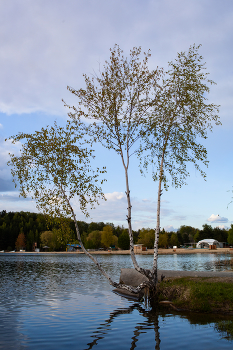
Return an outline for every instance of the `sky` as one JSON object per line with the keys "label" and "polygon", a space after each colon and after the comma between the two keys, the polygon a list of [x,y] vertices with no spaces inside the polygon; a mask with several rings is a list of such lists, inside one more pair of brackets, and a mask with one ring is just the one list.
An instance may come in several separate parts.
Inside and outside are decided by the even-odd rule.
{"label": "sky", "polygon": [[[5,139],[20,132],[32,133],[56,122],[64,126],[68,117],[62,98],[70,105],[78,103],[67,90],[68,85],[76,89],[84,87],[83,73],[90,75],[99,69],[110,56],[109,49],[118,44],[127,56],[133,47],[141,46],[143,51],[151,50],[150,68],[167,67],[167,62],[174,60],[178,52],[188,50],[191,44],[201,45],[200,52],[204,58],[210,78],[218,84],[211,87],[209,101],[221,106],[219,115],[223,126],[215,126],[203,144],[207,148],[209,165],[205,182],[200,175],[192,166],[189,167],[190,173],[187,184],[180,189],[169,187],[169,191],[163,191],[161,211],[161,228],[168,230],[176,230],[182,225],[188,225],[201,229],[203,224],[228,228],[233,222],[233,203],[229,204],[233,195],[233,163],[232,159],[233,141],[233,44],[233,2],[228,0],[37,0],[9,0],[0,2],[0,182],[0,210],[37,212],[35,202],[30,198],[24,199],[19,197],[18,189],[14,187],[10,170],[6,163],[9,159],[9,152],[18,153],[18,148]],[[75,201],[74,208],[78,220],[109,222],[127,227],[126,217],[127,211],[124,172],[120,158],[112,151],[108,151],[97,145],[95,165],[107,166],[107,180],[102,187],[107,199],[91,212],[91,217],[86,220]],[[137,158],[132,159],[130,166],[130,184],[132,200],[132,225],[135,230],[144,227],[154,228],[156,224],[156,201],[158,184],[152,180],[150,170],[145,178],[140,175]]]}

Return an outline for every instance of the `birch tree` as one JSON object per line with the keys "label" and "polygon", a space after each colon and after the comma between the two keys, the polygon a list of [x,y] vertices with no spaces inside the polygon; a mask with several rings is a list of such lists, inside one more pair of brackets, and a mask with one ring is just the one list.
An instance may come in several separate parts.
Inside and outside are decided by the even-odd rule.
{"label": "birch tree", "polygon": [[[91,77],[84,75],[85,81],[85,89],[67,88],[71,93],[78,97],[79,102],[78,107],[70,107],[69,116],[75,121],[82,117],[88,119],[90,123],[89,132],[94,141],[100,141],[104,147],[114,150],[121,158],[125,174],[127,203],[127,217],[131,256],[135,269],[149,278],[152,290],[156,285],[158,265],[158,246],[160,227],[160,200],[162,192],[162,185],[167,190],[169,175],[173,186],[179,187],[186,183],[186,179],[189,174],[186,163],[192,163],[205,179],[206,173],[201,169],[200,164],[208,165],[207,152],[200,140],[207,138],[207,131],[212,129],[214,123],[219,125],[218,106],[208,102],[207,97],[210,87],[214,82],[208,78],[202,58],[198,52],[199,46],[192,45],[187,53],[183,52],[179,53],[175,61],[170,63],[167,73],[160,69],[150,71],[147,63],[151,53],[144,54],[144,60],[140,60],[141,48],[133,48],[128,59],[124,57],[119,47],[116,44],[111,52],[110,61],[105,63],[103,70]],[[136,153],[142,162],[142,171],[152,162],[155,170],[153,176],[154,180],[158,180],[157,215],[157,223],[155,233],[153,267],[149,270],[143,269],[138,264],[134,253],[131,216],[131,200],[128,174],[131,156]],[[148,155],[144,158],[146,151]]]}
{"label": "birch tree", "polygon": [[[201,141],[207,138],[207,132],[212,130],[214,124],[221,125],[218,114],[218,106],[212,103],[208,103],[207,95],[210,90],[210,86],[215,83],[209,79],[202,56],[198,53],[200,46],[192,45],[187,52],[178,53],[177,57],[174,62],[169,62],[169,68],[167,72],[164,72],[161,82],[160,96],[153,112],[156,125],[159,116],[161,123],[156,129],[156,133],[145,135],[147,146],[150,153],[145,156],[142,168],[147,169],[148,165],[152,163],[154,170],[153,175],[153,179],[158,182],[157,205],[157,222],[155,234],[153,267],[152,272],[156,283],[157,279],[158,245],[159,240],[160,224],[160,215],[162,188],[168,189],[169,176],[173,186],[180,187],[186,183],[186,179],[190,175],[186,165],[190,162],[205,180],[206,174],[202,169],[201,164],[208,167],[207,151]],[[139,155],[142,161],[143,155],[142,151]]]}
{"label": "birch tree", "polygon": [[70,108],[69,115],[75,122],[81,118],[85,118],[89,120],[89,134],[94,141],[99,141],[105,148],[114,150],[121,158],[125,176],[127,204],[127,214],[128,230],[130,241],[130,252],[134,268],[149,278],[153,277],[150,270],[141,268],[138,264],[134,252],[132,225],[132,208],[129,179],[129,169],[131,156],[136,153],[138,149],[143,149],[143,136],[152,132],[152,128],[155,128],[155,119],[151,116],[157,102],[158,83],[161,73],[161,69],[149,70],[148,65],[148,60],[150,56],[150,52],[144,54],[141,60],[141,48],[133,48],[130,52],[129,58],[123,56],[123,51],[116,44],[113,49],[110,49],[110,61],[105,63],[103,70],[91,77],[84,75],[85,81],[85,89],[81,89],[77,90],[68,86],[68,90],[77,97],[79,102],[77,107],[66,106]]}
{"label": "birch tree", "polygon": [[20,195],[25,198],[30,197],[35,199],[39,210],[45,213],[51,217],[65,218],[69,217],[74,220],[77,237],[83,251],[95,264],[100,271],[108,280],[110,284],[116,288],[125,289],[137,294],[145,286],[142,284],[137,288],[116,283],[106,272],[99,263],[96,258],[89,253],[84,247],[79,230],[73,205],[75,201],[79,204],[80,210],[87,216],[89,216],[88,210],[94,208],[99,199],[105,198],[101,188],[98,184],[100,175],[105,174],[105,169],[96,169],[94,172],[91,167],[91,158],[94,157],[93,150],[88,144],[84,147],[87,141],[82,138],[86,132],[84,124],[76,120],[76,125],[75,127],[68,123],[65,128],[59,127],[56,123],[51,127],[43,128],[33,134],[19,133],[18,135],[9,137],[13,144],[20,142],[22,145],[19,155],[10,154],[10,160],[8,164],[11,168],[11,172],[16,186],[19,186]]}

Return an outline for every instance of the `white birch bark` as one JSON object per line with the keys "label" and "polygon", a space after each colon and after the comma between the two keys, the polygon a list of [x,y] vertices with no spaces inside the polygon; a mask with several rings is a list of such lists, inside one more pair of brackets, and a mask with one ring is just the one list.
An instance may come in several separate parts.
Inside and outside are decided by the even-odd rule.
{"label": "white birch bark", "polygon": [[171,129],[171,124],[170,126],[167,133],[163,148],[161,160],[160,164],[159,179],[158,191],[157,202],[157,221],[155,233],[154,250],[153,269],[152,267],[153,281],[156,285],[158,281],[158,246],[160,230],[160,221],[161,203],[162,187],[162,183],[164,168],[163,170],[164,163],[164,159],[168,141],[169,134]]}
{"label": "white birch bark", "polygon": [[153,268],[153,275],[154,283],[156,284],[158,281],[158,276],[157,278],[158,272],[157,274],[158,268],[158,246],[160,230],[160,219],[161,203],[161,199],[162,191],[161,187],[162,185],[163,167],[164,157],[165,151],[164,149],[162,156],[160,167],[159,180],[158,192],[157,203],[157,223],[155,233],[154,251]]}
{"label": "white birch bark", "polygon": [[120,145],[122,163],[125,171],[126,190],[127,204],[128,205],[127,210],[128,212],[127,217],[128,227],[130,242],[130,252],[132,261],[135,269],[147,277],[150,278],[152,277],[151,272],[152,271],[141,268],[138,264],[134,251],[134,247],[133,236],[131,218],[131,207],[132,209],[131,201],[129,185],[128,171],[129,163],[129,151],[127,148],[127,164],[125,164],[125,162],[123,152],[121,147]]}
{"label": "white birch bark", "polygon": [[60,186],[60,188],[63,194],[63,196],[69,207],[72,214],[74,220],[77,237],[81,247],[84,253],[92,260],[99,270],[108,280],[110,284],[111,285],[116,288],[129,291],[130,292],[136,294],[138,293],[147,286],[148,286],[148,282],[144,282],[142,283],[137,287],[136,288],[131,286],[115,282],[111,279],[111,278],[102,267],[94,256],[87,251],[84,246],[81,237],[79,230],[78,225],[75,214],[68,198],[62,186]]}

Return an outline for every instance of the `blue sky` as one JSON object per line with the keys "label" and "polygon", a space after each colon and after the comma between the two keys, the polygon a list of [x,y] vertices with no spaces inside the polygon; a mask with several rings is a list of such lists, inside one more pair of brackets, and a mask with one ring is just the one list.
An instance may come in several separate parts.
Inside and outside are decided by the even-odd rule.
{"label": "blue sky", "polygon": [[[189,225],[199,228],[206,223],[213,226],[228,227],[233,223],[233,204],[227,207],[231,199],[231,191],[233,184],[232,150],[233,146],[233,64],[233,2],[229,0],[114,0],[35,0],[11,0],[0,2],[0,147],[0,210],[15,211],[36,211],[35,204],[32,200],[19,198],[17,190],[13,186],[10,171],[6,164],[9,152],[18,152],[5,138],[20,132],[33,132],[56,121],[63,126],[67,118],[67,111],[62,102],[62,98],[71,105],[77,102],[66,89],[67,85],[77,89],[84,86],[83,73],[90,74],[98,69],[109,57],[109,49],[117,42],[127,55],[133,46],[142,46],[143,51],[151,50],[150,68],[167,67],[167,62],[175,59],[177,52],[187,50],[191,44],[202,44],[200,51],[204,58],[210,78],[218,84],[212,87],[209,96],[209,101],[221,105],[220,112],[222,126],[215,127],[205,143],[208,153],[209,164],[206,181],[191,167],[187,185],[180,189],[169,188],[169,192],[163,192],[162,200],[161,227],[168,229],[176,229],[183,225]],[[124,172],[119,157],[113,153],[97,146],[95,164],[107,166],[107,182],[102,186],[108,200],[91,213],[92,221],[102,221],[127,226]],[[145,178],[140,175],[136,158],[131,161],[130,177],[133,229],[144,227],[156,227],[156,208],[157,184],[152,181],[150,172]],[[78,203],[74,203],[77,219],[85,220],[78,207]]]}

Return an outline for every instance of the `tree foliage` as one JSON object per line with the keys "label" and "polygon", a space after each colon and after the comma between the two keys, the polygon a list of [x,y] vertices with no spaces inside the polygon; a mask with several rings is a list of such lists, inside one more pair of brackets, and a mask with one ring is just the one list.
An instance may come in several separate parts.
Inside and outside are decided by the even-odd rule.
{"label": "tree foliage", "polygon": [[0,214],[0,250],[6,250],[11,246],[11,250],[15,247],[15,243],[18,236],[23,231],[25,236],[26,242],[26,246],[27,250],[31,250],[34,242],[37,242],[39,248],[40,244],[40,233],[47,229],[47,224],[46,215],[36,213],[22,212],[10,212],[2,211]]}
{"label": "tree foliage", "polygon": [[15,246],[17,250],[24,249],[26,247],[26,243],[25,236],[23,232],[21,232],[18,236],[16,242],[15,241]]}
{"label": "tree foliage", "polygon": [[101,73],[90,78],[84,74],[86,88],[77,90],[71,87],[67,87],[69,91],[80,99],[78,107],[67,106],[73,110],[69,114],[72,119],[76,122],[81,116],[95,122],[90,124],[90,129],[95,140],[100,141],[106,148],[115,150],[119,154],[126,160],[125,165],[127,169],[127,153],[124,158],[124,152],[130,152],[135,142],[148,132],[151,126],[152,114],[153,107],[156,103],[157,87],[157,80],[161,73],[159,69],[149,71],[148,64],[148,60],[150,56],[150,52],[144,54],[144,58],[141,62],[141,48],[132,48],[129,58],[123,56],[123,51],[116,44],[113,49],[109,49],[111,53],[109,62],[106,61]]}
{"label": "tree foliage", "polygon": [[117,44],[110,50],[110,60],[105,62],[103,70],[91,77],[84,75],[85,81],[85,88],[77,90],[71,87],[67,87],[71,93],[78,97],[78,107],[68,106],[70,110],[69,116],[73,119],[75,124],[82,116],[90,121],[89,133],[93,141],[99,141],[104,147],[114,150],[121,158],[125,175],[126,185],[128,230],[130,241],[130,252],[135,269],[147,276],[151,275],[150,270],[145,270],[138,265],[134,252],[133,232],[131,222],[131,202],[128,171],[129,172],[130,157],[138,150],[144,148],[143,138],[145,134],[152,133],[155,122],[153,116],[153,111],[157,103],[157,96],[159,87],[157,83],[161,73],[161,69],[150,70],[148,66],[148,60],[150,56],[150,52],[144,54],[141,60],[141,48],[133,48],[130,52],[129,58],[125,57]]}
{"label": "tree foliage", "polygon": [[[186,165],[191,162],[204,178],[206,176],[205,172],[201,169],[200,164],[208,165],[207,156],[207,151],[200,141],[207,138],[207,134],[208,130],[212,131],[214,122],[217,126],[221,124],[218,114],[218,106],[212,103],[208,103],[207,95],[210,91],[210,86],[216,83],[208,78],[209,74],[206,71],[204,59],[199,53],[200,46],[192,45],[187,52],[179,52],[174,62],[169,62],[169,69],[163,75],[160,86],[158,103],[154,110],[155,123],[160,117],[160,122],[159,127],[155,129],[156,133],[152,137],[147,137],[148,147],[152,152],[145,159],[145,168],[148,164],[148,159],[153,163],[154,169],[153,177],[156,181],[161,179],[166,189],[167,188],[170,174],[171,183],[176,187],[180,187],[186,183],[186,178],[190,175]],[[161,161],[163,161],[161,175]]]}
{"label": "tree foliage", "polygon": [[119,235],[118,241],[118,245],[120,249],[124,250],[128,250],[130,246],[130,241],[129,237],[128,232],[129,231],[125,230]]}
{"label": "tree foliage", "polygon": [[40,237],[42,245],[42,249],[44,246],[49,247],[50,252],[51,251],[54,251],[58,249],[59,248],[59,244],[57,235],[55,231],[45,231],[41,233]]}
{"label": "tree foliage", "polygon": [[93,231],[102,231],[104,226],[105,226],[105,223],[103,222],[92,222],[88,225],[87,232],[89,233]]}
{"label": "tree foliage", "polygon": [[[115,150],[121,157],[126,179],[126,192],[128,207],[128,213],[127,217],[131,256],[135,269],[156,282],[157,274],[158,247],[160,227],[160,199],[162,192],[162,183],[167,190],[169,175],[173,185],[179,187],[186,183],[186,179],[189,174],[187,163],[192,163],[204,178],[205,173],[199,164],[207,165],[207,151],[199,140],[207,138],[207,131],[212,129],[214,123],[219,125],[218,106],[207,102],[207,95],[213,82],[208,78],[202,56],[198,53],[200,46],[191,46],[187,52],[179,52],[174,62],[169,62],[169,69],[165,71],[158,69],[150,71],[148,67],[148,60],[151,53],[144,54],[144,59],[140,61],[141,48],[132,48],[129,58],[125,58],[120,47],[116,45],[111,51],[110,61],[105,63],[99,75],[95,74],[92,78],[84,75],[86,87],[78,90],[71,87],[67,89],[80,99],[78,107],[71,107],[70,117],[75,121],[83,117],[90,120],[89,133],[95,141],[101,142],[106,148]],[[141,160],[142,170],[152,163],[154,171],[153,178],[159,181],[157,212],[157,221],[154,244],[154,256],[153,267],[151,271],[140,268],[136,260],[133,249],[133,236],[131,222],[131,202],[128,173],[130,156],[136,152]]]}
{"label": "tree foliage", "polygon": [[194,242],[197,237],[199,237],[199,230],[191,226],[183,225],[179,228],[179,232],[182,237],[183,241],[183,243]]}
{"label": "tree foliage", "polygon": [[163,232],[165,233],[161,233],[159,237],[159,241],[158,243],[159,247],[164,248],[168,248],[169,242],[169,237],[167,232]]}
{"label": "tree foliage", "polygon": [[172,233],[170,238],[170,242],[171,246],[178,246],[179,244],[178,238],[177,235],[178,234]]}
{"label": "tree foliage", "polygon": [[138,243],[141,244],[142,244],[149,249],[152,249],[154,247],[155,231],[156,230],[151,229],[147,228],[149,229],[142,228],[140,231],[138,238]]}
{"label": "tree foliage", "polygon": [[231,245],[233,245],[233,226],[231,223],[231,226],[228,232],[228,243]]}
{"label": "tree foliage", "polygon": [[212,103],[208,103],[207,96],[210,90],[210,86],[215,83],[208,78],[203,58],[199,53],[200,46],[192,45],[187,52],[179,52],[174,62],[169,62],[169,69],[164,72],[161,80],[158,101],[154,109],[153,114],[156,127],[154,134],[145,134],[148,152],[145,157],[142,148],[140,151],[139,156],[141,160],[142,168],[147,169],[149,164],[153,164],[153,179],[158,181],[157,206],[157,218],[154,260],[153,268],[156,276],[157,266],[159,237],[160,227],[160,203],[162,192],[162,184],[167,190],[169,177],[172,184],[176,187],[180,187],[186,183],[186,178],[190,175],[186,164],[190,163],[193,164],[196,170],[205,178],[206,174],[202,169],[200,164],[208,165],[207,156],[207,151],[201,142],[201,139],[206,139],[208,130],[212,131],[214,122],[217,125],[221,125],[218,114],[218,106]]}
{"label": "tree foliage", "polygon": [[97,249],[101,247],[102,246],[101,243],[102,245],[101,238],[101,231],[96,230],[91,232],[90,232],[87,238],[87,248],[92,249]]}
{"label": "tree foliage", "polygon": [[20,133],[10,138],[13,144],[20,142],[25,140],[20,151],[20,157],[10,153],[11,159],[7,164],[11,166],[11,170],[15,184],[19,184],[20,195],[24,197],[31,196],[36,199],[38,208],[44,212],[53,216],[72,216],[72,212],[68,203],[75,197],[78,197],[80,208],[84,214],[88,216],[87,203],[92,209],[99,198],[103,198],[103,194],[100,187],[97,186],[98,176],[105,171],[97,169],[95,173],[91,170],[90,157],[93,157],[93,149],[82,146],[82,140],[85,128],[80,121],[75,128],[68,123],[65,128],[60,127],[54,122],[54,126],[43,128],[33,134]]}
{"label": "tree foliage", "polygon": [[101,233],[101,241],[102,245],[106,248],[108,248],[114,245],[116,246],[118,241],[117,237],[114,235],[113,234],[113,230],[112,226],[108,225],[104,227],[102,232]]}
{"label": "tree foliage", "polygon": [[66,250],[67,244],[73,241],[74,239],[74,232],[71,227],[71,220],[63,217],[57,217],[53,218],[53,220],[54,222],[52,231],[56,238],[57,242],[57,247],[58,247],[63,250]]}

